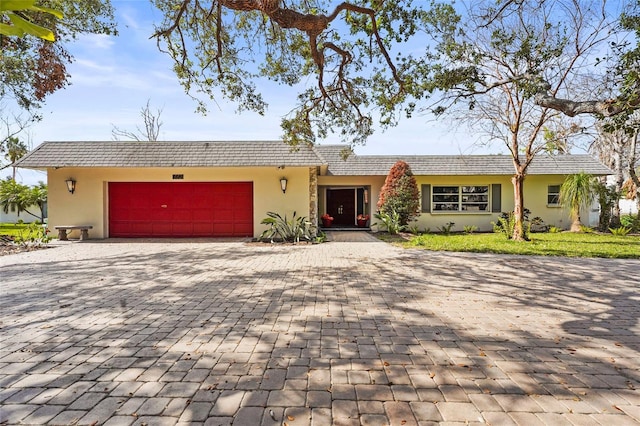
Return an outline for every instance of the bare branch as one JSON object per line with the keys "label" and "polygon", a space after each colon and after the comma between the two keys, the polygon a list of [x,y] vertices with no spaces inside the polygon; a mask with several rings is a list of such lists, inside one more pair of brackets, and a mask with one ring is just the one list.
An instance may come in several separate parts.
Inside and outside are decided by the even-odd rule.
{"label": "bare branch", "polygon": [[163,122],[159,120],[163,110],[159,108],[155,113],[151,111],[150,104],[150,100],[147,100],[146,106],[140,110],[140,116],[142,116],[144,128],[136,125],[136,131],[131,131],[112,125],[112,135],[115,140],[121,140],[122,137],[127,140],[144,141],[158,141],[160,129],[163,124]]}

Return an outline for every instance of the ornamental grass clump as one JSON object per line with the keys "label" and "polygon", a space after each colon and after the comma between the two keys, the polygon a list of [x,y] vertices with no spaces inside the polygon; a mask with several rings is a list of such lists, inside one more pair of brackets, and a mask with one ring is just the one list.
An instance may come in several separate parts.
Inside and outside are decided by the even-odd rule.
{"label": "ornamental grass clump", "polygon": [[297,243],[302,240],[307,241],[312,241],[316,236],[316,231],[310,222],[303,216],[297,216],[295,210],[291,219],[287,219],[286,213],[284,217],[274,212],[267,212],[268,217],[262,220],[261,224],[270,226],[260,235],[260,240],[267,240],[273,243],[279,241]]}

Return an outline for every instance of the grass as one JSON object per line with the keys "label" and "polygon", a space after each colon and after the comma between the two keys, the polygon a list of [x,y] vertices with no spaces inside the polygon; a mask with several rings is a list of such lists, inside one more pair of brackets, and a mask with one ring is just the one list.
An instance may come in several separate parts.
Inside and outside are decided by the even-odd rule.
{"label": "grass", "polygon": [[0,223],[0,236],[5,236],[26,238],[37,237],[39,235],[29,230],[31,224],[21,223],[23,224],[5,223]]}
{"label": "grass", "polygon": [[28,228],[28,224],[1,223],[0,224],[0,235],[11,236],[17,236],[24,232]]}
{"label": "grass", "polygon": [[385,241],[397,244],[407,248],[418,248],[437,251],[445,251],[531,255],[577,257],[590,257],[640,259],[640,235],[615,236],[610,234],[588,233],[575,233],[564,232],[560,233],[536,233],[530,234],[530,241],[524,242],[517,242],[509,240],[502,234],[491,233],[455,234],[446,235],[438,234],[426,234],[418,236],[410,235],[391,236],[387,234],[379,234],[379,238]]}

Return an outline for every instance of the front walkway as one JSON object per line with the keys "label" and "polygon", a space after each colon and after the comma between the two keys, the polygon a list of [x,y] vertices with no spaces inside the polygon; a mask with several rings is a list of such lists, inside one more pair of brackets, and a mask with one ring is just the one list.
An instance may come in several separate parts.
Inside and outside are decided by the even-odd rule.
{"label": "front walkway", "polygon": [[319,245],[284,246],[207,241],[106,241],[69,242],[56,248],[0,257],[0,423],[14,424],[207,425],[317,425],[538,424],[623,425],[640,423],[640,300],[637,261],[526,257],[428,252],[399,249],[380,242],[331,242]]}

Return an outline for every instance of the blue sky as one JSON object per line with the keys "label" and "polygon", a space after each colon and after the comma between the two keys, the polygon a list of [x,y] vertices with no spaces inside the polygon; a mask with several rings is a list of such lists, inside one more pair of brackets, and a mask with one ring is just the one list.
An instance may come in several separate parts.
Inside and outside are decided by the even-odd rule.
{"label": "blue sky", "polygon": [[[32,149],[44,141],[75,140],[112,140],[113,124],[122,129],[133,130],[142,123],[139,112],[149,99],[152,110],[162,108],[160,140],[278,140],[282,133],[279,126],[281,118],[295,106],[296,90],[267,83],[259,85],[270,106],[265,116],[247,112],[237,115],[233,104],[219,98],[217,105],[211,102],[209,114],[205,116],[195,111],[196,103],[185,94],[173,72],[171,59],[157,50],[155,41],[149,38],[153,31],[153,23],[161,21],[160,13],[146,0],[113,0],[120,34],[116,37],[98,36],[84,36],[68,47],[76,60],[69,68],[72,85],[49,96],[42,110],[44,119],[29,130],[28,135],[21,135],[23,140],[28,138]],[[461,154],[502,153],[505,149],[499,144],[481,148],[474,145],[477,139],[466,126],[457,127],[450,121],[436,122],[431,117],[415,115],[411,120],[405,120],[397,127],[385,132],[377,131],[365,145],[356,148],[357,154]],[[33,184],[40,180],[46,180],[45,174],[20,169],[18,179],[27,184]],[[318,143],[339,143],[338,138],[329,138]],[[0,172],[4,176],[11,174],[10,168]]]}

